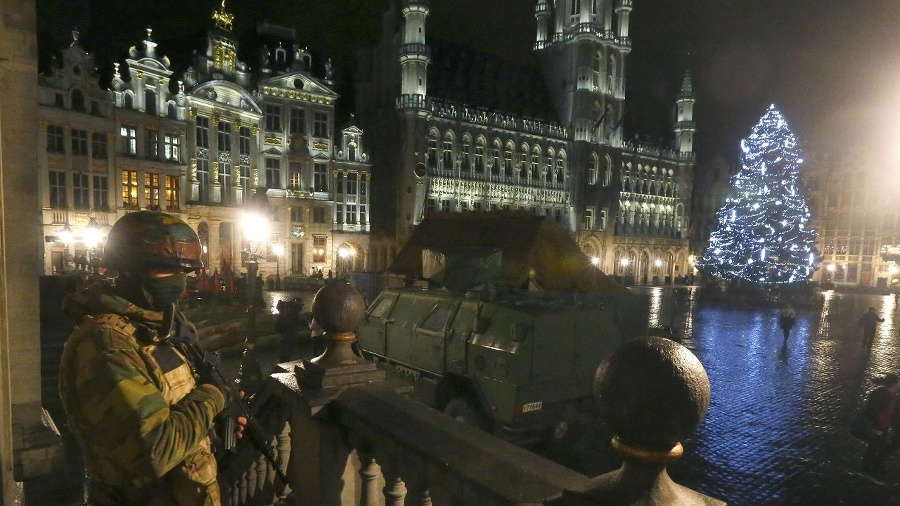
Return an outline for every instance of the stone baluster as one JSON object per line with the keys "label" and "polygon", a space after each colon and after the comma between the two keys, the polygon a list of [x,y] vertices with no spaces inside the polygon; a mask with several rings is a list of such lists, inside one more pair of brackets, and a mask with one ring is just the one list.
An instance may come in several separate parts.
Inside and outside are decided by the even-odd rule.
{"label": "stone baluster", "polygon": [[270,475],[274,478],[274,471],[269,464],[264,455],[260,454],[255,464],[254,470],[256,475],[254,480],[255,482],[255,486],[251,488],[253,497],[259,497],[263,490],[267,489],[271,482],[271,480],[267,480],[267,476]]}
{"label": "stone baluster", "polygon": [[407,502],[413,506],[428,505],[432,504],[428,477],[428,463],[412,455],[407,455],[402,464],[402,468],[401,476],[403,476],[407,487]]}
{"label": "stone baluster", "polygon": [[404,506],[407,493],[407,489],[404,482],[401,477],[396,476],[394,477],[386,478],[386,485],[384,490],[385,502],[385,506]]}
{"label": "stone baluster", "polygon": [[[290,465],[291,429],[290,424],[285,423],[282,430],[276,437],[276,443],[275,447],[278,455],[281,460],[283,470],[288,470]],[[277,495],[279,499],[283,499],[289,496],[291,490],[290,485],[286,485]],[[274,468],[272,471],[273,475],[275,474]],[[270,479],[275,480],[274,476]]]}
{"label": "stone baluster", "polygon": [[381,476],[381,468],[374,457],[371,452],[364,449],[358,448],[357,451],[360,463],[361,489],[361,499],[360,504],[363,506],[378,506],[382,503],[379,499],[379,479]]}
{"label": "stone baluster", "polygon": [[594,391],[605,421],[616,433],[611,444],[623,459],[623,465],[617,470],[593,478],[581,491],[564,491],[560,497],[548,502],[554,505],[585,505],[589,504],[715,506],[725,503],[677,484],[668,475],[665,466],[683,455],[682,440],[691,434],[705,415],[710,400],[710,386],[705,370],[697,358],[684,346],[665,338],[652,337],[629,341],[622,345],[599,366],[595,376]]}

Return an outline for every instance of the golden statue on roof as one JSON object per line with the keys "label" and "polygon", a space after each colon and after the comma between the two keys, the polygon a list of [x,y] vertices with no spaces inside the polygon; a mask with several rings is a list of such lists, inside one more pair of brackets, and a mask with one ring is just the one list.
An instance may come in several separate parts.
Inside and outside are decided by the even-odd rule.
{"label": "golden statue on roof", "polygon": [[222,0],[220,10],[214,11],[212,17],[217,27],[230,31],[232,30],[233,15],[225,11],[225,0]]}

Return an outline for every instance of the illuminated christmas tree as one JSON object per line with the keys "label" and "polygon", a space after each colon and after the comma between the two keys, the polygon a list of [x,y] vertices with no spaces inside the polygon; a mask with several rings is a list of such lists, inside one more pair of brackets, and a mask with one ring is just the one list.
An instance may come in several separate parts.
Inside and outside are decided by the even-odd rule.
{"label": "illuminated christmas tree", "polygon": [[783,115],[772,105],[751,132],[750,136],[741,142],[741,171],[732,178],[732,190],[717,215],[719,228],[711,235],[710,245],[696,266],[705,273],[726,280],[741,280],[758,284],[791,283],[808,281],[819,257],[814,246],[817,233],[809,227],[810,214],[803,188],[798,179],[802,159],[795,135],[791,131]]}

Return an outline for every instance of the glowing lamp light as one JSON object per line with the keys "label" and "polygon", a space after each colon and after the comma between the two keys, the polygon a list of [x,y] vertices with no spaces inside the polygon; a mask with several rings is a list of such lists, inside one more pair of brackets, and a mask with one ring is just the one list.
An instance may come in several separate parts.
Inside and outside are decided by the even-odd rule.
{"label": "glowing lamp light", "polygon": [[662,265],[662,261],[660,259],[656,259],[654,262],[654,264],[657,268],[661,266]]}
{"label": "glowing lamp light", "polygon": [[254,212],[245,212],[243,216],[243,227],[245,239],[251,242],[261,242],[268,239],[270,226],[269,221],[262,214]]}
{"label": "glowing lamp light", "polygon": [[346,259],[351,257],[355,255],[355,251],[350,248],[343,247],[339,248],[338,253],[339,257]]}
{"label": "glowing lamp light", "polygon": [[900,268],[897,267],[897,265],[892,265],[888,267],[888,273],[892,276],[896,275],[900,269]]}
{"label": "glowing lamp light", "polygon": [[595,266],[599,266],[600,262],[600,260],[598,257],[594,256],[590,258],[590,262]]}
{"label": "glowing lamp light", "polygon": [[272,245],[272,253],[278,257],[280,257],[284,255],[285,250],[283,245],[278,243],[276,243]]}
{"label": "glowing lamp light", "polygon": [[620,264],[627,267],[630,263],[630,260],[626,258],[622,258],[624,259],[621,259]]}
{"label": "glowing lamp light", "polygon": [[101,236],[100,227],[95,218],[91,218],[85,230],[84,237],[84,242],[87,247],[92,249],[97,247],[101,240]]}
{"label": "glowing lamp light", "polygon": [[68,223],[67,223],[59,235],[60,239],[63,243],[67,245],[71,244],[74,240],[74,234]]}

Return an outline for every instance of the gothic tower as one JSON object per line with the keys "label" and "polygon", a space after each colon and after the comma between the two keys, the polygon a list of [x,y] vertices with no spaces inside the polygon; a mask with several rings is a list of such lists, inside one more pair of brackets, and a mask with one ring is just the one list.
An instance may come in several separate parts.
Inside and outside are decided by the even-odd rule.
{"label": "gothic tower", "polygon": [[571,138],[576,141],[591,141],[616,147],[621,144],[621,123],[625,99],[625,58],[632,48],[628,31],[632,0],[538,0],[535,10],[537,29],[535,49],[538,53],[559,120],[563,126],[569,129]]}
{"label": "gothic tower", "polygon": [[430,48],[425,42],[425,25],[429,10],[426,0],[403,0],[401,11],[404,21],[400,44],[399,59],[401,70],[401,93],[398,99],[397,106],[402,115],[402,162],[400,166],[405,170],[397,179],[397,234],[401,237],[410,235],[413,226],[419,223],[424,217],[424,208],[427,185],[425,166],[427,127],[426,97],[427,93],[427,70],[430,59]]}
{"label": "gothic tower", "polygon": [[692,88],[692,82],[690,72],[686,71],[680,91],[676,99],[676,122],[674,126],[675,142],[675,150],[678,152],[692,152],[694,135],[696,130],[696,124],[693,119],[693,109],[696,98]]}

